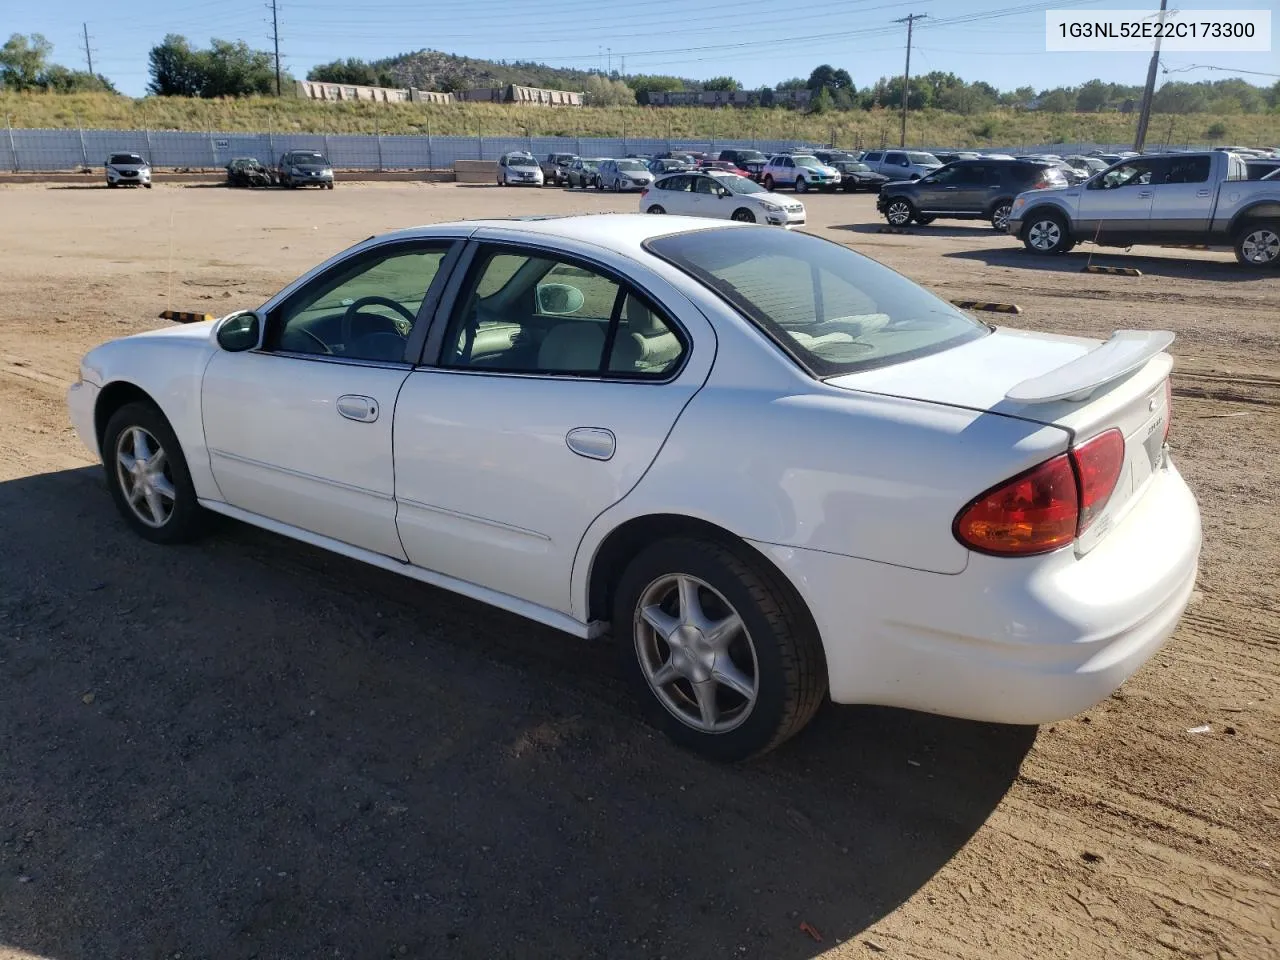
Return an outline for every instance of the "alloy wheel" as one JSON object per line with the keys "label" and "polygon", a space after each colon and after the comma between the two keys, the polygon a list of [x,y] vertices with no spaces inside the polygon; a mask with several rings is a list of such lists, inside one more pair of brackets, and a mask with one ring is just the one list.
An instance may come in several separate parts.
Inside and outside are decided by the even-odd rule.
{"label": "alloy wheel", "polygon": [[685,725],[701,733],[725,733],[741,725],[751,713],[759,697],[759,667],[755,647],[740,615],[719,592],[702,580],[684,573],[659,576],[643,590],[634,611],[634,634],[637,657],[646,682],[664,708]]}
{"label": "alloy wheel", "polygon": [[890,203],[886,209],[886,217],[889,223],[894,226],[904,226],[910,221],[912,214],[912,209],[909,203],[899,200]]}
{"label": "alloy wheel", "polygon": [[1007,230],[1009,218],[1011,210],[1011,205],[1007,203],[1003,203],[996,207],[992,215],[991,222],[994,229],[1002,232]]}
{"label": "alloy wheel", "polygon": [[117,475],[121,490],[130,509],[143,524],[155,529],[163,527],[172,516],[177,496],[166,453],[153,435],[142,427],[132,426],[121,432],[117,441],[115,454]]}
{"label": "alloy wheel", "polygon": [[1061,226],[1056,221],[1049,219],[1034,222],[1028,230],[1028,241],[1033,248],[1039,251],[1048,252],[1056,249],[1061,242],[1062,234]]}

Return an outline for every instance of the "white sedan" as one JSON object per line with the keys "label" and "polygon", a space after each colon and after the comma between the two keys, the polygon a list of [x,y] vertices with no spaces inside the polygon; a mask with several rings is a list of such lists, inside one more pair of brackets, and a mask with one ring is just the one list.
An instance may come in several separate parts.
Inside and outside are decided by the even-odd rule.
{"label": "white sedan", "polygon": [[792,227],[804,225],[806,212],[802,202],[770,192],[753,181],[735,174],[716,172],[690,171],[660,177],[640,195],[640,209],[642,213],[679,215],[725,219],[750,223],[762,223]]}
{"label": "white sedan", "polygon": [[223,514],[480,600],[587,639],[612,634],[653,717],[674,739],[711,757],[736,760],[770,749],[803,728],[824,700],[893,705],[982,720],[1026,724],[1058,720],[1094,705],[1127,679],[1172,634],[1194,586],[1202,531],[1196,502],[1168,456],[1170,333],[1125,331],[1099,341],[991,328],[847,247],[804,234],[689,218],[599,215],[436,225],[371,238],[333,257],[254,310],[112,341],[89,352],[69,393],[70,416],[83,442],[102,457],[111,494],[128,526],[151,542],[176,543],[199,534],[209,513]]}

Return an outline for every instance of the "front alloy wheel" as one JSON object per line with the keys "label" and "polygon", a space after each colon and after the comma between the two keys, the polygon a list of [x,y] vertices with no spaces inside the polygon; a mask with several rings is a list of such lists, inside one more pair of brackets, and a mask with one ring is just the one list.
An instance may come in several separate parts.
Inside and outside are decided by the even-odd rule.
{"label": "front alloy wheel", "polygon": [[913,207],[907,200],[897,199],[889,202],[885,209],[885,215],[889,224],[896,227],[906,226],[913,217]]}
{"label": "front alloy wheel", "polygon": [[166,452],[154,436],[141,426],[131,426],[119,434],[116,445],[115,459],[118,479],[127,504],[139,521],[155,530],[162,527],[168,522],[173,512],[176,496]]}
{"label": "front alloy wheel", "polygon": [[808,185],[803,177],[798,177],[795,183],[795,189],[797,193],[807,193]]}
{"label": "front alloy wheel", "polygon": [[1043,216],[1032,221],[1028,226],[1024,242],[1028,250],[1041,254],[1057,254],[1065,251],[1067,244],[1066,229],[1061,220],[1053,216]]}
{"label": "front alloy wheel", "polygon": [[731,219],[738,222],[751,223],[757,222],[756,216],[750,209],[744,208],[740,208],[732,214]]}
{"label": "front alloy wheel", "polygon": [[109,419],[102,437],[104,465],[113,499],[127,523],[144,538],[159,543],[176,543],[191,539],[203,530],[205,515],[199,504],[181,447],[167,420],[156,408],[146,403],[131,403],[120,408]]}
{"label": "front alloy wheel", "polygon": [[1256,224],[1248,227],[1240,233],[1235,246],[1236,259],[1243,265],[1256,268],[1280,265],[1280,224]]}

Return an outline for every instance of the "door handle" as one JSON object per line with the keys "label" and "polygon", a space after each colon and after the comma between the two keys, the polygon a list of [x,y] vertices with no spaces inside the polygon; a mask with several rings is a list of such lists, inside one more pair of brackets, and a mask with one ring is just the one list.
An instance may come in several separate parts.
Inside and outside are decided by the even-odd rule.
{"label": "door handle", "polygon": [[374,398],[358,395],[344,395],[337,399],[336,406],[338,413],[345,418],[360,422],[375,422],[379,415],[379,404]]}
{"label": "door handle", "polygon": [[1209,189],[1202,189],[1197,192],[1197,197],[1208,197],[1211,195]]}
{"label": "door handle", "polygon": [[1145,190],[1147,191],[1142,191],[1138,194],[1139,198],[1149,198],[1153,196],[1153,192],[1149,190]]}
{"label": "door handle", "polygon": [[605,461],[611,459],[616,449],[616,438],[612,431],[604,428],[581,427],[570,430],[566,435],[566,444],[571,451],[586,458]]}
{"label": "door handle", "polygon": [[946,186],[944,189],[948,191],[953,191],[958,189],[957,186]]}

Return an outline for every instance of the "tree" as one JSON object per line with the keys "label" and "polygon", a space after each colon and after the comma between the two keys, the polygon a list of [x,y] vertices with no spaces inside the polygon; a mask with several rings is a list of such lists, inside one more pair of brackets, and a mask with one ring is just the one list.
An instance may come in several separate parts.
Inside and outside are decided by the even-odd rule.
{"label": "tree", "polygon": [[1112,94],[1111,85],[1104,82],[1099,79],[1093,79],[1082,85],[1078,90],[1076,96],[1076,110],[1080,112],[1097,112],[1105,107],[1110,101]]}
{"label": "tree", "polygon": [[636,75],[628,78],[627,83],[635,92],[638,96],[652,92],[675,92],[684,90],[684,83],[679,77],[660,75]]}
{"label": "tree", "polygon": [[52,45],[42,34],[34,33],[29,36],[13,33],[0,50],[0,82],[5,88],[21,91],[43,87],[42,77],[46,70],[48,58],[52,52]]}
{"label": "tree", "polygon": [[808,89],[808,85],[805,79],[799,77],[795,77],[784,81],[777,83],[774,89],[777,91],[784,91]]}
{"label": "tree", "polygon": [[808,110],[809,114],[820,115],[824,114],[835,108],[830,90],[826,87],[823,87],[818,90],[818,94],[811,99]]}
{"label": "tree", "polygon": [[728,76],[719,76],[707,80],[703,85],[704,89],[708,91],[721,91],[734,92],[742,88],[737,80]]}
{"label": "tree", "polygon": [[206,79],[207,69],[199,53],[191,49],[185,37],[169,33],[160,44],[152,48],[148,56],[151,79],[148,88],[150,93],[163,96],[201,97]]}
{"label": "tree", "polygon": [[853,87],[853,81],[846,69],[834,69],[830,64],[822,64],[814,69],[805,85],[807,89],[814,91],[825,89],[833,91],[843,89],[849,89]]}
{"label": "tree", "polygon": [[585,80],[584,89],[586,104],[590,106],[618,106],[635,105],[635,92],[621,80],[613,80],[600,75],[592,75]]}
{"label": "tree", "polygon": [[372,86],[395,86],[394,81],[389,73],[372,64],[357,58],[347,58],[345,61],[341,59],[314,67],[307,73],[307,79],[320,82]]}
{"label": "tree", "polygon": [[1055,88],[1057,89],[1043,91],[1037,99],[1037,108],[1043,111],[1053,113],[1064,113],[1071,112],[1075,106],[1075,91],[1067,88]]}
{"label": "tree", "polygon": [[73,70],[61,65],[54,64],[47,67],[41,76],[41,88],[57,93],[94,92],[118,93],[113,84],[101,74],[92,74],[86,71]]}

